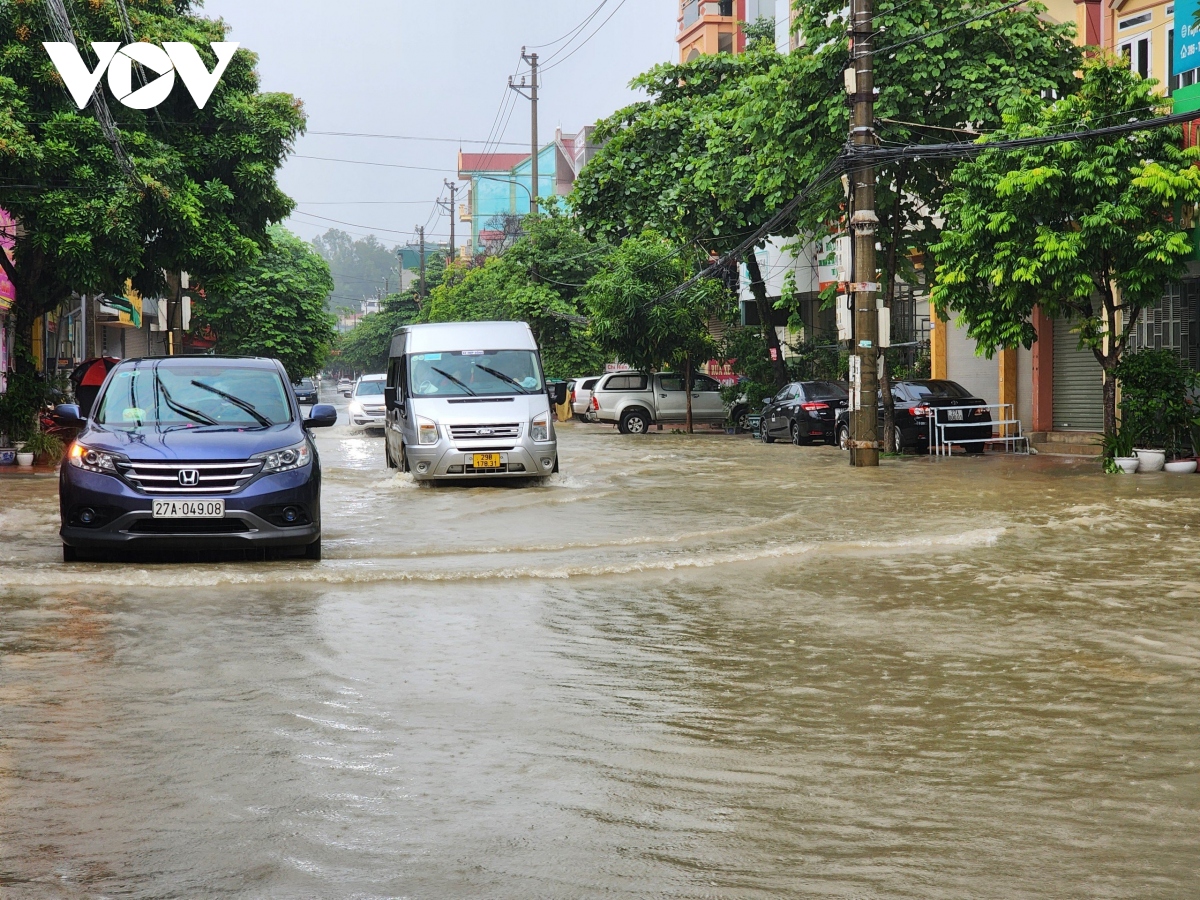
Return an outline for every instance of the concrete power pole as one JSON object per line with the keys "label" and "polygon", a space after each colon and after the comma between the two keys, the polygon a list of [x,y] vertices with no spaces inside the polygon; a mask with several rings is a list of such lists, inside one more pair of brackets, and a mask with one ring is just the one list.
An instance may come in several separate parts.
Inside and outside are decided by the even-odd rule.
{"label": "concrete power pole", "polygon": [[456,258],[456,234],[455,230],[456,200],[457,184],[448,180],[444,180],[444,184],[450,190],[450,196],[448,210],[450,222],[449,245],[449,251],[447,257],[448,264],[452,264]]}
{"label": "concrete power pole", "polygon": [[[527,85],[523,76],[521,85],[515,85],[509,78],[509,87],[531,101],[531,176],[530,213],[536,213],[538,208],[536,203],[539,187],[538,87],[538,53],[527,54],[523,46],[521,57],[531,68],[531,84]],[[531,92],[527,95],[523,92],[527,86]]]}
{"label": "concrete power pole", "polygon": [[[858,398],[857,409],[851,413],[851,464],[856,467],[874,467],[879,465],[878,386],[878,340],[879,320],[877,295],[876,238],[878,219],[875,209],[876,191],[876,174],[873,166],[853,171],[853,210],[850,224],[853,242],[853,282],[850,287],[853,298],[855,344],[851,361],[852,395]],[[858,148],[874,146],[873,11],[873,0],[852,0],[851,27],[852,46],[851,63],[854,73],[853,112],[849,142]]]}
{"label": "concrete power pole", "polygon": [[417,226],[417,233],[419,237],[419,273],[418,296],[421,303],[423,304],[425,300],[426,282],[426,263],[425,240],[425,230],[424,226]]}

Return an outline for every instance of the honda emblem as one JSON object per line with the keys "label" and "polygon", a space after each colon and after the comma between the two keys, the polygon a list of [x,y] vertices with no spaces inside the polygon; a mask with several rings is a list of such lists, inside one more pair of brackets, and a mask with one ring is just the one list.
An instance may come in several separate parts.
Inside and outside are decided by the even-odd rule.
{"label": "honda emblem", "polygon": [[199,471],[195,469],[184,469],[179,471],[178,476],[179,485],[186,487],[193,487],[198,485],[199,479]]}

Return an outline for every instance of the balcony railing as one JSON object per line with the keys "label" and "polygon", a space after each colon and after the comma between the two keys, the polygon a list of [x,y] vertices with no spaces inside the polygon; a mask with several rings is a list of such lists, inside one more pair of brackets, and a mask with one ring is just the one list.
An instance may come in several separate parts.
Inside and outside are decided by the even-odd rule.
{"label": "balcony railing", "polygon": [[702,16],[713,16],[732,17],[734,13],[733,8],[733,0],[691,0],[683,6],[683,27],[687,27],[693,24]]}

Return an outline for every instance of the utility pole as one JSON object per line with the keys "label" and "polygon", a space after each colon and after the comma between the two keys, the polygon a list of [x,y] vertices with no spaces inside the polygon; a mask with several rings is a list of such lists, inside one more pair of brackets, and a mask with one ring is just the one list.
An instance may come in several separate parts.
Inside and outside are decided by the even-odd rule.
{"label": "utility pole", "polygon": [[[853,173],[853,210],[850,223],[854,256],[853,282],[850,286],[853,298],[855,343],[852,361],[852,397],[856,396],[858,409],[851,412],[851,464],[856,467],[875,467],[879,465],[878,388],[878,330],[879,320],[877,294],[876,241],[878,218],[875,210],[876,176],[874,167],[856,168]],[[851,0],[851,65],[853,72],[852,115],[849,143],[858,148],[873,148],[875,141],[874,121],[873,34],[873,0]]]}
{"label": "utility pole", "polygon": [[450,198],[447,206],[443,201],[438,201],[441,206],[446,209],[449,215],[450,225],[450,242],[447,263],[452,264],[456,257],[455,217],[456,213],[456,201],[457,183],[448,180],[444,180],[444,184],[450,190]]}
{"label": "utility pole", "polygon": [[426,263],[425,240],[425,230],[424,226],[417,226],[417,233],[419,237],[419,255],[420,253],[418,294],[419,300],[423,304],[425,299],[426,283]]}
{"label": "utility pole", "polygon": [[[531,101],[531,174],[530,213],[537,213],[536,197],[539,189],[539,171],[538,104],[538,53],[527,54],[523,46],[521,57],[531,68],[531,84],[527,85],[524,75],[520,85],[515,85],[510,75],[509,87]],[[529,95],[524,93],[526,86],[530,91]]]}

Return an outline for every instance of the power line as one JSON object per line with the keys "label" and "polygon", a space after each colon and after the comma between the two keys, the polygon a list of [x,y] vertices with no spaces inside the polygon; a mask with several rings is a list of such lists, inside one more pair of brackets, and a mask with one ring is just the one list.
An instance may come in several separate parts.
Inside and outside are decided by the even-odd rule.
{"label": "power line", "polygon": [[991,17],[1024,4],[1028,0],[1016,0],[1005,5],[985,12],[968,19],[953,23],[933,31],[924,33],[884,47],[876,49],[872,52],[876,55],[904,47],[914,43],[922,42],[930,38],[950,31]]}
{"label": "power line", "polygon": [[[451,143],[460,145],[469,144],[487,145],[490,141],[477,139],[471,140],[446,137],[438,137],[351,132],[321,131],[307,131],[307,135],[379,139],[403,141]],[[506,142],[510,146],[525,146],[518,142]]]}
{"label": "power line", "polygon": [[564,63],[590,42],[626,4],[629,0],[622,0],[610,14],[583,42],[579,44],[565,56],[558,60],[554,61],[557,54],[551,56],[547,63],[542,69],[543,73],[551,70]]}
{"label": "power line", "polygon": [[601,0],[601,2],[592,12],[589,16],[563,36],[553,41],[539,45],[530,45],[528,49],[534,50],[554,46],[566,40],[571,39],[586,27],[586,26],[603,8],[607,4],[608,0]]}
{"label": "power line", "polygon": [[453,171],[444,168],[440,168],[384,163],[365,161],[294,154],[291,158],[326,161],[340,163],[403,169],[405,170],[428,171],[444,174]]}

